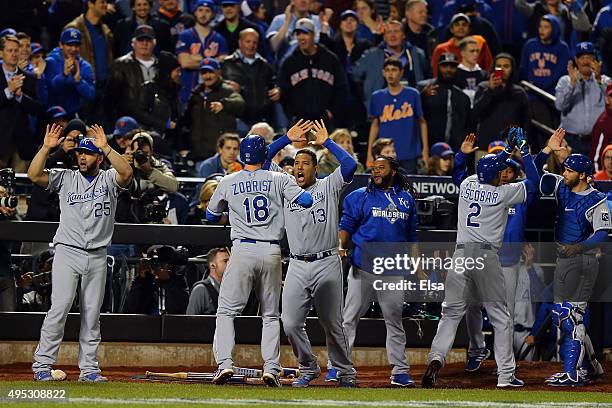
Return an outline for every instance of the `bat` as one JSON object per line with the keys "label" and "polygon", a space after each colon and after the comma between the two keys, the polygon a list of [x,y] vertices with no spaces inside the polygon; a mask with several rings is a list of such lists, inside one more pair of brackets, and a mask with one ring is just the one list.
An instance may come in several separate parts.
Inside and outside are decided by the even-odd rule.
{"label": "bat", "polygon": [[[214,377],[214,373],[189,372],[163,373],[146,371],[145,377],[155,377],[170,378],[180,380],[198,380],[211,381]],[[263,370],[237,367],[234,370],[234,377],[253,378],[261,378],[263,375]],[[300,374],[299,369],[293,368],[281,368],[281,377],[286,378],[294,378],[299,377]]]}

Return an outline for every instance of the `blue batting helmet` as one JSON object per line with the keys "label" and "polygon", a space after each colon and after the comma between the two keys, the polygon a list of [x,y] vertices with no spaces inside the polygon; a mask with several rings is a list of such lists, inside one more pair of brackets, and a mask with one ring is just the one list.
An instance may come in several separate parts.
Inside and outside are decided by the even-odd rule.
{"label": "blue batting helmet", "polygon": [[584,173],[588,176],[593,175],[593,163],[590,158],[585,155],[581,154],[570,154],[566,159],[563,164],[566,167],[579,173]]}
{"label": "blue batting helmet", "polygon": [[86,151],[102,155],[103,153],[101,149],[94,145],[94,139],[90,138],[83,138],[80,142],[78,146],[74,150],[78,152],[79,151]]}
{"label": "blue batting helmet", "polygon": [[266,144],[264,137],[257,135],[248,135],[244,138],[243,138],[240,144],[240,158],[243,163],[248,164],[255,164],[264,163],[267,157],[268,151],[268,147]]}
{"label": "blue batting helmet", "polygon": [[499,159],[496,154],[488,154],[479,159],[477,166],[477,172],[478,180],[482,183],[489,183],[499,176],[499,173],[503,170],[509,166],[506,162]]}

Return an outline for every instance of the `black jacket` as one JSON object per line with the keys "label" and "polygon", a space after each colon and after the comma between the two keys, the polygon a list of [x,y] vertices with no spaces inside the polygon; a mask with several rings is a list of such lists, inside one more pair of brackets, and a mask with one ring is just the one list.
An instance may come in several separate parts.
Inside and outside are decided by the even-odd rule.
{"label": "black jacket", "polygon": [[252,28],[260,34],[258,50],[261,52],[263,47],[261,45],[263,41],[262,34],[257,26],[243,17],[240,17],[238,25],[236,29],[232,32],[228,30],[227,26],[224,21],[222,21],[214,27],[215,31],[225,38],[227,45],[229,53],[232,53],[239,48],[238,47],[239,35],[241,31],[248,28]]}
{"label": "black jacket", "polygon": [[[420,92],[429,84],[436,84],[439,86],[435,95],[429,96],[421,93],[421,99],[424,115],[428,125],[429,145],[431,146],[438,142],[447,142],[453,149],[457,149],[466,135],[472,131],[471,110],[469,97],[458,87],[452,84],[448,84],[437,79],[430,79],[418,83],[418,88]],[[450,139],[445,141],[445,134],[447,123],[448,92],[450,90],[451,94],[452,116],[451,122]]]}
{"label": "black jacket", "polygon": [[172,84],[170,77],[170,72],[176,65],[176,56],[163,50],[157,58],[154,65],[157,69],[157,74],[153,81],[146,84],[139,63],[134,57],[132,52],[117,59],[111,66],[105,94],[105,105],[107,112],[107,116],[115,120],[121,116],[132,116],[142,127],[155,130],[161,134],[165,131],[168,120],[171,116],[171,107],[172,103],[170,99]]}
{"label": "black jacket", "polygon": [[240,92],[245,102],[245,109],[242,117],[247,123],[252,124],[261,121],[270,121],[272,114],[272,103],[268,95],[268,91],[275,87],[275,77],[272,66],[262,57],[257,53],[254,63],[248,64],[243,61],[238,50],[232,54],[225,58],[221,66],[222,70],[222,75],[224,79],[237,82],[242,87]]}
{"label": "black jacket", "polygon": [[37,100],[36,89],[36,79],[30,74],[18,69],[17,74],[26,76],[22,88],[22,97],[19,103],[15,97],[8,99],[4,91],[7,87],[7,83],[3,69],[3,64],[0,63],[0,147],[1,145],[0,157],[4,156],[4,152],[12,152],[11,146],[16,148],[21,159],[26,160],[31,160],[34,156],[38,145],[40,141],[36,139],[30,130],[29,120],[28,115],[37,116],[42,113],[42,108]]}
{"label": "black jacket", "polygon": [[[59,203],[59,198],[56,192],[49,192],[46,188],[33,184],[32,191],[27,213],[26,220],[31,221],[59,221],[60,216]],[[44,167],[49,169],[56,168],[69,169],[76,165],[76,159],[73,151],[66,152],[60,147],[50,154]]]}
{"label": "black jacket", "polygon": [[407,41],[425,51],[426,56],[428,61],[430,61],[433,51],[438,43],[438,33],[436,29],[431,25],[427,23],[425,25],[420,33],[416,33],[412,32],[407,23],[405,18],[402,23],[402,27]]}
{"label": "black jacket", "polygon": [[[221,134],[236,131],[236,118],[242,114],[245,106],[244,99],[228,85],[219,80],[210,92],[205,93],[204,85],[200,84],[192,91],[183,120],[183,126],[188,129],[189,141],[182,147],[191,150],[194,160],[202,160],[212,156],[216,153],[216,141]],[[210,102],[220,101],[224,107],[220,113],[213,113],[210,109]]]}
{"label": "black jacket", "polygon": [[516,78],[518,74],[514,59],[508,54],[503,53],[497,55],[496,60],[503,57],[512,60],[513,74],[505,86],[490,90],[488,81],[484,81],[479,84],[476,92],[473,111],[475,120],[478,121],[478,137],[481,148],[485,148],[491,141],[500,140],[500,135],[503,130],[509,126],[518,125],[529,132],[530,120],[530,114],[527,95],[525,91],[518,85],[516,85]]}
{"label": "black jacket", "polygon": [[304,55],[298,47],[286,58],[281,67],[279,84],[282,92],[281,100],[288,118],[296,117],[313,120],[327,117],[325,111],[329,109],[332,113],[339,112],[347,91],[346,77],[338,57],[323,45],[319,44],[314,55]]}
{"label": "black jacket", "polygon": [[137,314],[145,314],[154,315],[158,313],[160,308],[160,289],[165,296],[165,312],[169,314],[185,314],[187,308],[189,297],[188,287],[184,275],[178,274],[174,271],[168,281],[161,282],[156,284],[154,279],[151,273],[146,273],[144,278],[137,275],[133,281],[127,297],[126,308],[126,313]]}
{"label": "black jacket", "polygon": [[[132,50],[131,43],[133,37],[134,31],[138,25],[135,16],[120,20],[114,29],[114,56],[124,55]],[[146,23],[151,26],[155,32],[156,40],[155,52],[157,56],[163,50],[174,54],[175,43],[172,39],[170,30],[170,26],[168,22],[160,19],[156,16],[150,16]]]}

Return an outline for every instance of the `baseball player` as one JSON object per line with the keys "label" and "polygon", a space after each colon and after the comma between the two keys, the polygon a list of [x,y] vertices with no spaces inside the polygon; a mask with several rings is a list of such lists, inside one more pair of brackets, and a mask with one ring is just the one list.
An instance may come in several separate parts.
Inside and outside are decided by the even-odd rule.
{"label": "baseball player", "polygon": [[555,228],[555,239],[558,244],[556,266],[554,274],[554,291],[553,324],[561,331],[562,341],[560,352],[563,362],[563,371],[555,374],[545,380],[549,386],[580,386],[603,376],[603,369],[595,358],[593,346],[584,326],[584,313],[598,274],[597,246],[608,240],[608,234],[612,229],[610,210],[606,201],[606,195],[590,186],[587,179],[593,174],[593,163],[587,156],[580,154],[570,154],[564,162],[564,171],[562,176],[546,173],[541,177],[540,190],[543,195],[554,196],[557,202],[557,208]]}
{"label": "baseball player", "polygon": [[[499,257],[505,283],[507,305],[513,327],[516,290],[520,264],[520,258],[527,218],[527,210],[539,196],[538,191],[534,190],[528,193],[527,201],[508,207],[508,218],[503,237],[503,244],[499,252]],[[482,331],[482,305],[478,303],[472,303],[467,305],[466,316],[466,322],[467,330],[470,341],[465,371],[474,372],[479,369],[483,361],[489,357],[490,352],[486,347],[484,335]],[[479,148],[474,146],[476,138],[475,134],[469,134],[461,145],[461,150],[457,153],[452,171],[453,181],[458,187],[467,176],[467,157]],[[516,182],[520,172],[520,165],[514,160],[509,158],[505,161],[509,166],[500,173],[500,181],[502,185]],[[536,168],[540,168],[546,161],[547,156],[553,150],[547,145],[544,150],[535,158]],[[559,137],[560,130],[557,130],[550,138]]]}
{"label": "baseball player", "polygon": [[[453,343],[458,325],[464,314],[469,303],[483,303],[495,331],[495,354],[498,370],[498,388],[524,386],[524,382],[514,376],[515,364],[511,340],[512,330],[510,317],[506,303],[506,297],[503,273],[497,252],[501,245],[509,208],[514,205],[526,202],[529,194],[537,190],[538,173],[521,128],[512,128],[509,133],[509,146],[497,155],[489,154],[480,159],[477,164],[477,174],[468,177],[460,184],[456,249],[453,258],[454,268],[449,269],[445,284],[445,298],[442,304],[442,315],[428,358],[429,364],[422,380],[422,387],[431,389],[435,384],[438,372],[443,365]],[[520,183],[501,184],[499,173],[507,167],[506,161],[512,152],[515,144],[519,147],[523,158],[528,179]],[[468,262],[472,262],[472,267],[468,267]],[[461,264],[466,268],[458,268]]]}
{"label": "baseball player", "polygon": [[219,367],[213,380],[215,384],[225,384],[234,374],[232,355],[235,342],[234,317],[243,310],[254,286],[261,305],[263,324],[261,346],[264,363],[262,380],[269,386],[279,386],[280,360],[280,339],[279,306],[282,276],[280,242],[284,226],[283,207],[285,202],[306,208],[313,204],[312,196],[301,188],[286,174],[264,170],[262,166],[266,160],[268,151],[263,136],[249,135],[240,142],[240,157],[245,166],[243,170],[226,176],[221,179],[207,207],[206,218],[209,222],[227,224],[228,214],[222,212],[228,207],[232,226],[231,233],[233,248],[220,288],[213,348],[214,355]]}
{"label": "baseball player", "polygon": [[[362,256],[374,243],[405,243],[412,248],[413,256],[417,250],[413,243],[417,242],[417,232],[418,222],[416,204],[409,191],[410,183],[404,174],[399,172],[399,161],[381,155],[374,163],[369,185],[351,192],[344,199],[342,216],[339,226],[340,254],[346,257],[346,250],[351,240],[355,246],[351,258],[352,269],[348,277],[348,288],[343,316],[343,326],[348,339],[350,353],[354,344],[356,329],[360,318],[368,310],[372,299],[378,299],[386,325],[386,346],[388,359],[392,368],[391,385],[403,387],[414,386],[415,383],[409,374],[409,366],[405,354],[406,337],[402,321],[402,314],[404,299],[404,292],[400,290],[374,290],[374,281],[380,279],[380,275],[375,275],[362,261]],[[400,280],[401,276],[385,277],[386,282]]]}
{"label": "baseball player", "polygon": [[[113,234],[117,196],[130,183],[132,176],[132,168],[126,160],[109,146],[103,128],[97,125],[92,126],[91,133],[94,138],[84,138],[75,149],[79,170],[61,169],[43,169],[50,151],[60,145],[61,128],[55,124],[47,128],[42,147],[32,161],[27,176],[36,184],[58,194],[60,205],[60,223],[54,238],[55,252],[52,269],[52,282],[51,307],[42,324],[40,341],[34,355],[33,371],[36,381],[52,381],[51,366],[56,360],[64,332],[64,326],[80,280],[80,316],[79,381],[94,382],[108,381],[101,373],[97,359],[97,350],[101,339],[99,317],[104,294],[107,271],[106,253]],[[101,170],[100,165],[106,155],[113,167],[109,170]]]}
{"label": "baseball player", "polygon": [[[298,360],[301,376],[291,384],[295,387],[307,387],[311,381],[319,377],[321,370],[311,347],[305,328],[306,318],[314,303],[318,318],[325,332],[328,354],[331,363],[339,372],[339,387],[355,387],[355,373],[348,349],[348,343],[342,327],[343,283],[341,260],[338,254],[338,222],[339,214],[338,201],[342,188],[352,181],[357,165],[354,159],[330,138],[323,121],[314,123],[316,134],[315,144],[325,147],[339,160],[340,166],[331,174],[323,179],[317,179],[317,157],[310,149],[303,149],[296,152],[293,174],[297,184],[313,195],[314,203],[308,210],[289,202],[284,205],[285,228],[287,232],[291,256],[282,294],[282,321],[284,330]],[[279,151],[291,142],[305,141],[304,130],[307,130],[308,122],[299,121],[286,135],[270,145],[269,160]]]}

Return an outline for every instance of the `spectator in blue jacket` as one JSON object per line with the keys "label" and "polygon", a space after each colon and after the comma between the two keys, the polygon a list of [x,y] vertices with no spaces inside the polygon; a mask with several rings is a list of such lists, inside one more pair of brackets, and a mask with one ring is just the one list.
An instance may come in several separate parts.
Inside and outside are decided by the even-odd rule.
{"label": "spectator in blue jacket", "polygon": [[[561,38],[561,28],[559,19],[551,14],[546,14],[540,19],[538,36],[529,40],[523,48],[519,71],[520,78],[526,80],[542,89],[550,94],[554,95],[557,82],[561,77],[567,73],[567,65],[570,58],[569,46]],[[533,93],[529,93],[529,106],[533,115],[540,122],[551,128],[556,129],[559,124],[559,114],[551,102]]]}
{"label": "spectator in blue jacket", "polygon": [[406,41],[400,21],[391,20],[385,24],[384,39],[379,45],[366,51],[363,55],[349,70],[349,76],[353,81],[362,83],[365,109],[369,108],[370,98],[374,91],[385,88],[385,80],[382,73],[385,59],[389,57],[395,57],[401,61],[404,68],[402,80],[407,81],[410,86],[415,87],[416,83],[430,77],[430,71],[425,52],[419,48]]}
{"label": "spectator in blue jacket", "polygon": [[46,65],[45,74],[49,96],[49,104],[62,106],[71,117],[82,110],[81,100],[94,101],[96,92],[92,66],[80,56],[81,32],[73,28],[67,28],[61,34],[59,47],[52,51],[46,59]]}

